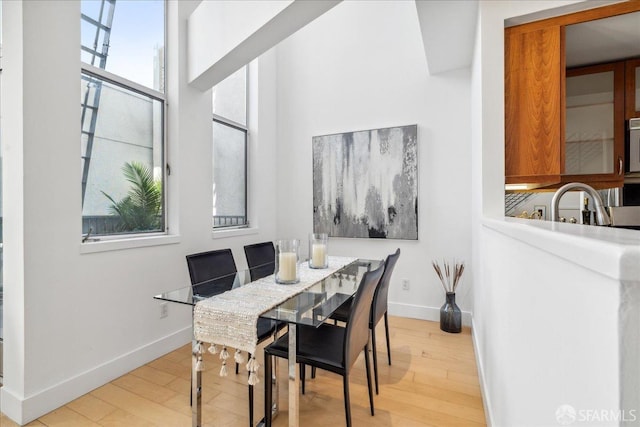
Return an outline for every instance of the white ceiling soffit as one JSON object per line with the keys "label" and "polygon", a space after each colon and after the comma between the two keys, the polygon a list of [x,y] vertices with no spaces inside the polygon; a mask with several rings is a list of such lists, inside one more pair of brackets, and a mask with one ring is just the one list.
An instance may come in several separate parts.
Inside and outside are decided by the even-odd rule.
{"label": "white ceiling soffit", "polygon": [[255,0],[237,1],[227,0],[203,1],[190,16],[188,20],[188,43],[187,50],[189,83],[194,87],[203,91],[210,89],[237,70],[340,3],[343,0],[299,0],[277,1]]}
{"label": "white ceiling soffit", "polygon": [[570,67],[607,62],[628,58],[640,56],[640,12],[636,12],[567,26],[565,35],[566,45],[566,66]]}
{"label": "white ceiling soffit", "polygon": [[460,0],[456,1],[444,0],[416,0],[415,2],[422,35],[423,43],[429,71],[431,75],[462,68],[470,67],[472,62],[478,11],[478,0]]}

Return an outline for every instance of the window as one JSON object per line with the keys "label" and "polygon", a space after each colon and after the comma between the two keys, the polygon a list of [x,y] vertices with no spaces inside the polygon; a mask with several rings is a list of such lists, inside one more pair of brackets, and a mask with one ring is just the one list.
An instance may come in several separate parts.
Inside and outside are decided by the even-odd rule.
{"label": "window", "polygon": [[164,91],[165,4],[163,0],[128,1],[102,0],[81,0],[81,117],[82,233],[86,237],[159,232],[164,232],[166,222],[164,172],[164,129],[166,102]]}
{"label": "window", "polygon": [[248,133],[247,124],[247,81],[248,67],[245,66],[213,88],[213,228],[232,227],[244,227],[248,226],[247,213],[247,137]]}

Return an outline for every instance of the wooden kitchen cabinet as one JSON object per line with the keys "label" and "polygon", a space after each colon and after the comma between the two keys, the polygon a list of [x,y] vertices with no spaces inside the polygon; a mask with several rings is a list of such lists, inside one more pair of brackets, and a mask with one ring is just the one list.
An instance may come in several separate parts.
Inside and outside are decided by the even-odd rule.
{"label": "wooden kitchen cabinet", "polygon": [[625,61],[625,95],[626,93],[625,117],[627,120],[633,118],[640,118],[640,59],[634,59]]}
{"label": "wooden kitchen cabinet", "polygon": [[[625,117],[640,117],[640,60],[627,60],[621,69],[622,60],[612,68],[613,89],[609,91],[608,106],[573,105],[566,109],[566,101],[565,30],[567,26],[640,11],[640,0],[632,0],[505,28],[505,184],[518,184],[518,189],[557,188],[568,182],[583,181],[597,188],[621,187],[623,183]],[[600,119],[589,122],[591,138],[573,137],[575,120],[587,120],[599,111],[609,109],[607,120],[613,127],[597,130],[605,121]],[[601,83],[611,78],[611,73],[592,77]],[[579,102],[575,94],[569,94],[569,102]],[[578,80],[576,69],[568,72]],[[587,152],[592,147],[598,154]],[[605,95],[592,93],[595,98]],[[589,74],[585,67],[583,74]],[[589,138],[600,141],[588,141]]]}
{"label": "wooden kitchen cabinet", "polygon": [[532,183],[546,185],[560,182],[564,166],[564,148],[562,142],[562,111],[564,107],[562,84],[565,72],[564,56],[561,52],[563,35],[561,25],[542,27],[524,25],[505,29],[505,175],[507,184],[524,183]]}

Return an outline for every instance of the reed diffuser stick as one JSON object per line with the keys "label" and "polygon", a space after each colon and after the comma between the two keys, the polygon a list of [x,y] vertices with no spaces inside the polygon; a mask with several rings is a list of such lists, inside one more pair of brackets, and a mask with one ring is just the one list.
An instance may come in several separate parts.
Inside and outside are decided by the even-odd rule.
{"label": "reed diffuser stick", "polygon": [[[432,264],[437,274],[446,293],[454,293],[456,290],[464,271],[464,262],[453,261],[453,271],[452,271],[451,263],[443,260],[443,268],[441,268],[437,261],[432,261]],[[442,271],[444,268],[444,276]]]}

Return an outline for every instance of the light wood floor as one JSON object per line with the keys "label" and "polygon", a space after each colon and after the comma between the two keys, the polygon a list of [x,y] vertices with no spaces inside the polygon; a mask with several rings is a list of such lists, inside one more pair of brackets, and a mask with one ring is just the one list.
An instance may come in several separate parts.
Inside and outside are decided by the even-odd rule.
{"label": "light wood floor", "polygon": [[[486,425],[470,332],[467,328],[460,334],[448,334],[440,331],[438,323],[395,317],[390,317],[392,358],[392,366],[387,365],[383,321],[377,328],[380,394],[375,397],[375,417],[370,417],[363,356],[356,364],[356,370],[351,377],[351,406],[354,426],[477,426]],[[186,345],[125,375],[32,422],[28,426],[77,426],[81,427],[102,426],[151,426],[186,427],[191,425],[189,400],[190,384],[190,346]],[[208,355],[205,360],[206,370],[203,375],[203,425],[208,426],[247,426],[248,412],[246,375],[230,375],[225,378],[218,377],[219,363],[216,356]],[[300,425],[306,427],[345,426],[342,386],[342,377],[319,370],[316,378],[307,380],[306,394],[300,398]],[[280,360],[280,403],[283,410],[273,423],[277,426],[287,426],[285,361]],[[256,386],[255,405],[256,420],[261,419],[263,412],[263,381]],[[0,426],[5,427],[17,426],[4,415],[0,415]]]}

